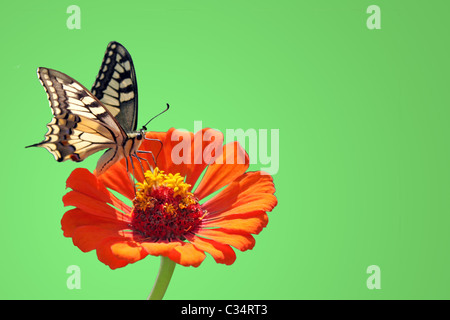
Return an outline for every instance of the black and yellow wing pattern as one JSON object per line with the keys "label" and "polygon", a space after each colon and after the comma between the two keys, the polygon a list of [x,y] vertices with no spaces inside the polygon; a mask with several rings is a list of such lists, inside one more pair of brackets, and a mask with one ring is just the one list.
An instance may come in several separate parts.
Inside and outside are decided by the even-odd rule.
{"label": "black and yellow wing pattern", "polygon": [[137,127],[137,113],[138,99],[136,75],[133,63],[131,56],[125,48],[119,42],[110,42],[107,48],[98,74],[91,91],[104,105],[121,125],[126,132],[134,132]]}
{"label": "black and yellow wing pattern", "polygon": [[116,42],[111,42],[108,46],[101,68],[91,92],[78,82],[64,73],[49,68],[37,68],[38,77],[47,94],[53,116],[51,122],[47,125],[48,131],[45,136],[44,141],[30,146],[42,147],[48,150],[57,161],[73,160],[78,162],[101,150],[107,149],[97,163],[96,174],[100,175],[109,167],[124,157],[135,155],[142,141],[144,134],[143,130],[136,132],[137,112],[137,90],[135,73],[130,55],[123,46]]}

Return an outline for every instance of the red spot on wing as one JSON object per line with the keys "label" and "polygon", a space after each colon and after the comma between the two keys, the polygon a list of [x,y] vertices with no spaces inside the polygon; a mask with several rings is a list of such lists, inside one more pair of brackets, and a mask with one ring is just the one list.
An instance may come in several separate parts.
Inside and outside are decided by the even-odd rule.
{"label": "red spot on wing", "polygon": [[73,161],[78,162],[82,161],[80,157],[77,153],[74,153],[70,155],[70,159]]}

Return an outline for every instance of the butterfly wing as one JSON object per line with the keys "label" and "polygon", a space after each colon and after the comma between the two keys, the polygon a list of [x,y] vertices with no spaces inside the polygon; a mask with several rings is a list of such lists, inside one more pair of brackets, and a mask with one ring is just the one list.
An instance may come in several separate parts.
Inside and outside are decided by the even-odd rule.
{"label": "butterfly wing", "polygon": [[91,90],[92,94],[97,97],[115,118],[126,132],[135,132],[137,125],[137,101],[138,101],[136,76],[131,56],[125,48],[119,42],[109,42],[101,67],[93,86]]}
{"label": "butterfly wing", "polygon": [[[94,96],[83,86],[75,80],[65,74],[55,70],[44,68],[38,68],[38,76],[41,83],[45,88],[53,115],[52,121],[47,125],[48,131],[45,136],[45,140],[29,147],[35,146],[44,147],[60,162],[66,160],[81,161],[93,153],[107,148],[111,148],[101,159],[102,164],[110,162],[117,157],[117,146],[122,144],[127,135],[114,118],[98,99]],[[111,159],[105,158],[107,153]]]}

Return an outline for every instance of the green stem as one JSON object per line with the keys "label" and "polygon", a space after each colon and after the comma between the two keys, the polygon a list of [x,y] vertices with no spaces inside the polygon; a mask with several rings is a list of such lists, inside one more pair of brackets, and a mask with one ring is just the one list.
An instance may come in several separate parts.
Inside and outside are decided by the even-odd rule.
{"label": "green stem", "polygon": [[156,281],[148,298],[148,300],[162,300],[166,291],[172,276],[176,263],[170,259],[166,257],[162,256],[159,270]]}

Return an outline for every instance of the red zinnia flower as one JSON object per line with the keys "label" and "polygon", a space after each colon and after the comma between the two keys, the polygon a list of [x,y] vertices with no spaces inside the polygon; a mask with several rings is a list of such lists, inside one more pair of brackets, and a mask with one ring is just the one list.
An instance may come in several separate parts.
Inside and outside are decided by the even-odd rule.
{"label": "red zinnia flower", "polygon": [[[252,234],[258,234],[268,223],[267,213],[277,205],[272,177],[262,172],[245,172],[249,165],[248,155],[237,142],[223,145],[223,134],[211,129],[204,129],[195,134],[172,129],[167,132],[148,132],[146,138],[161,140],[162,146],[154,171],[142,172],[141,166],[148,167],[146,162],[153,163],[151,154],[143,154],[147,161],[134,161],[135,177],[139,183],[134,187],[126,171],[125,159],[117,163],[99,177],[84,169],[75,169],[67,180],[67,187],[72,189],[63,198],[64,205],[76,207],[65,213],[61,221],[64,235],[73,239],[73,243],[84,252],[96,250],[98,259],[113,269],[138,261],[149,255],[164,256],[181,265],[198,267],[204,259],[206,251],[219,263],[231,265],[237,257],[231,246],[242,251],[252,249],[255,244]],[[140,150],[151,151],[156,155],[161,147],[160,143],[144,140]],[[119,193],[132,201],[132,207],[118,199],[111,190]],[[218,190],[219,192],[206,201],[201,201]],[[193,188],[204,171],[203,177],[195,189]]]}

